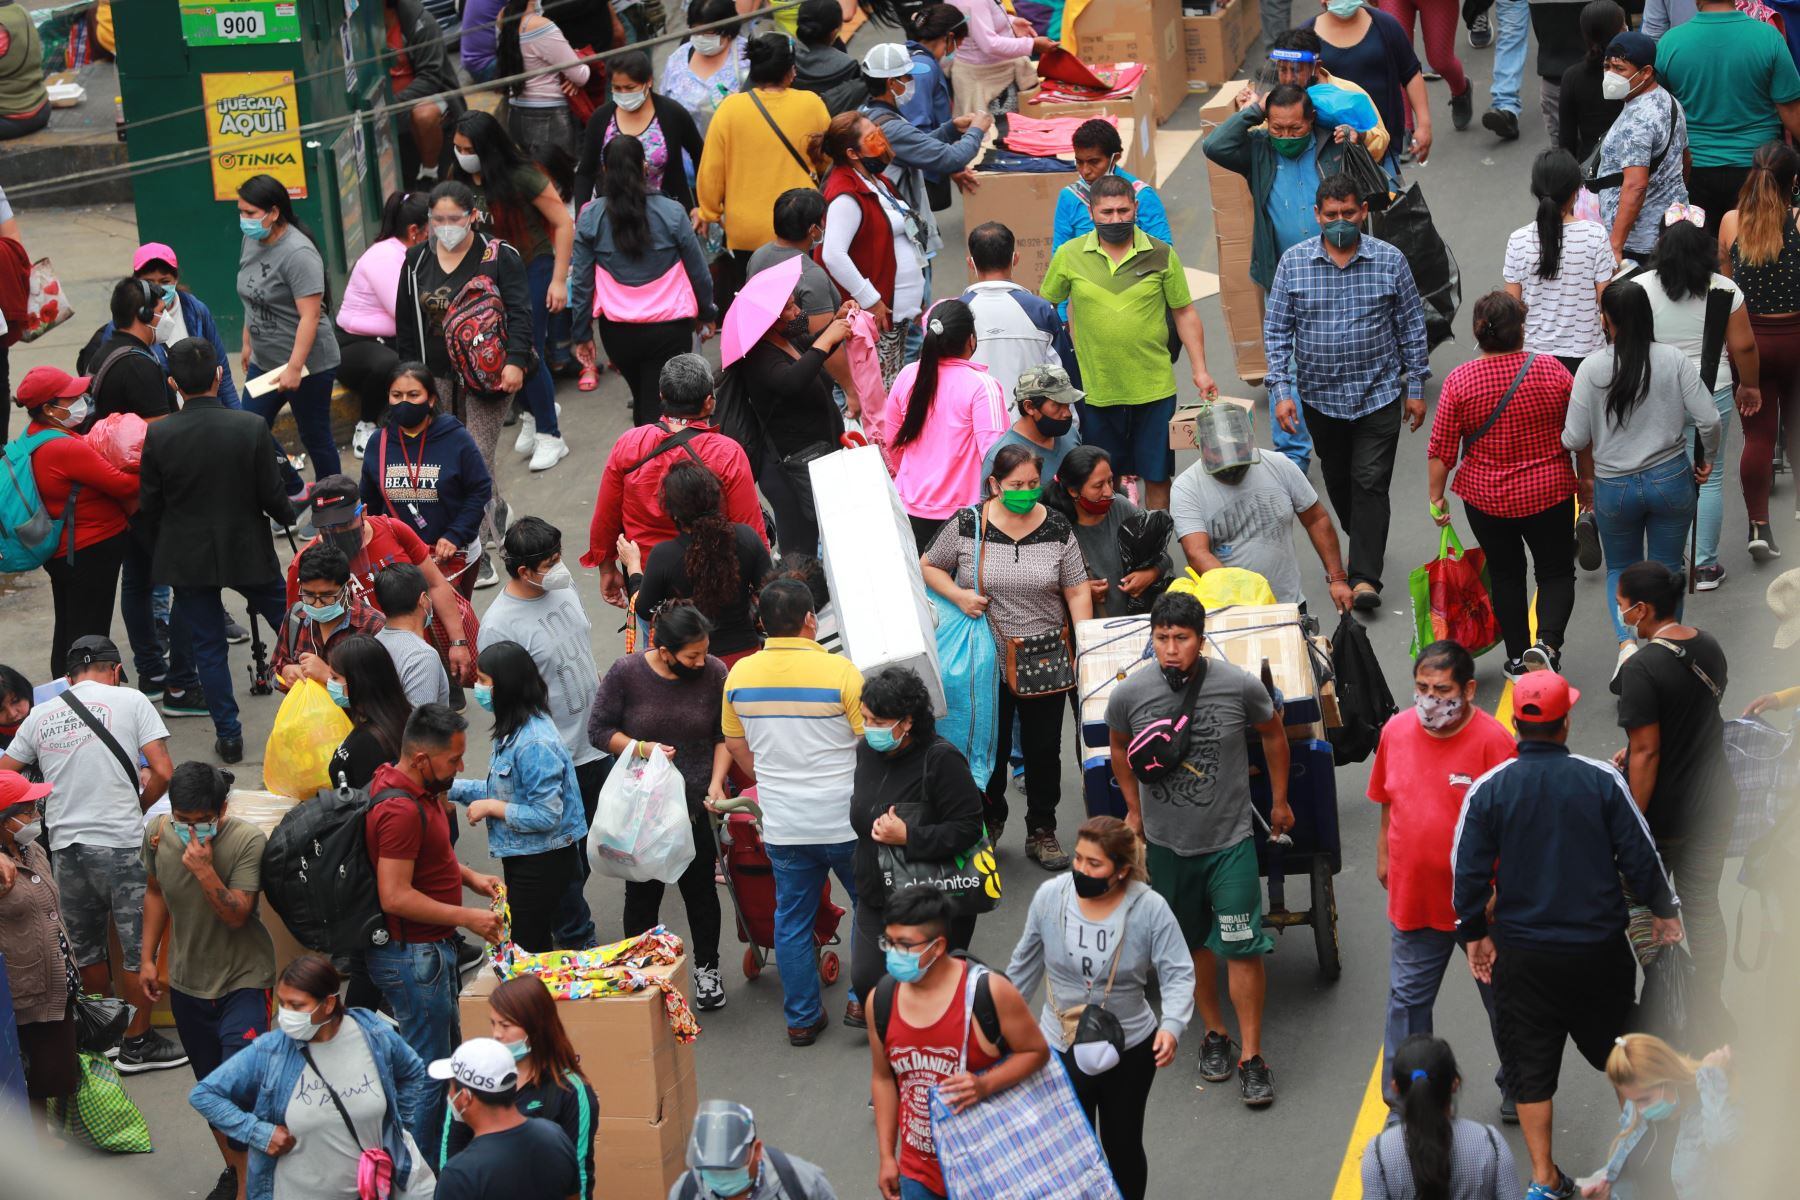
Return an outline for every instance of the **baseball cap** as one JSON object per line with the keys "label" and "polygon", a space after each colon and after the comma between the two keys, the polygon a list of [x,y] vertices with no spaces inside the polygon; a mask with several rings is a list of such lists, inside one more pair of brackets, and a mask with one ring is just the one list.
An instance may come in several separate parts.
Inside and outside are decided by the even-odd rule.
{"label": "baseball cap", "polygon": [[179,266],[176,254],[172,247],[160,242],[151,242],[139,246],[133,256],[132,265],[133,274],[139,271],[148,263],[155,261],[163,262],[178,270]]}
{"label": "baseball cap", "polygon": [[878,79],[891,79],[909,75],[918,76],[927,74],[929,69],[924,65],[915,61],[905,46],[897,43],[879,43],[870,49],[860,64],[865,75]]}
{"label": "baseball cap", "polygon": [[353,521],[359,514],[361,501],[358,486],[348,475],[338,474],[317,481],[309,493],[308,501],[312,510],[312,523],[319,529],[340,527]]}
{"label": "baseball cap", "polygon": [[96,663],[122,663],[122,656],[116,644],[108,637],[101,635],[86,635],[77,639],[71,644],[67,659],[67,670],[69,674],[83,667]]}
{"label": "baseball cap", "polygon": [[34,803],[49,795],[52,789],[48,783],[34,783],[15,771],[0,771],[0,814],[4,814],[7,810],[26,803]]}
{"label": "baseball cap", "polygon": [[88,376],[73,376],[53,366],[42,365],[32,368],[20,381],[15,392],[15,402],[27,409],[34,409],[56,399],[72,399],[87,392],[92,379]]}
{"label": "baseball cap", "polygon": [[1567,716],[1580,695],[1579,691],[1569,685],[1564,677],[1553,671],[1542,670],[1528,672],[1513,681],[1513,709],[1515,716],[1533,722],[1544,723],[1558,721]]}
{"label": "baseball cap", "polygon": [[1082,400],[1085,395],[1083,391],[1074,387],[1065,369],[1059,366],[1043,364],[1026,368],[1020,374],[1014,391],[1015,399],[1021,401],[1029,399],[1048,399],[1067,405]]}
{"label": "baseball cap", "polygon": [[517,1066],[507,1046],[492,1037],[471,1038],[461,1044],[450,1058],[432,1061],[426,1069],[432,1079],[453,1081],[469,1089],[489,1095],[501,1095],[517,1087],[518,1079]]}
{"label": "baseball cap", "polygon": [[1654,65],[1657,55],[1657,43],[1645,33],[1627,30],[1616,34],[1608,44],[1605,53],[1606,58],[1618,58],[1640,67]]}
{"label": "baseball cap", "polygon": [[686,1153],[687,1166],[696,1169],[727,1170],[745,1166],[756,1138],[754,1115],[751,1110],[742,1104],[722,1099],[712,1099],[701,1104],[697,1110]]}

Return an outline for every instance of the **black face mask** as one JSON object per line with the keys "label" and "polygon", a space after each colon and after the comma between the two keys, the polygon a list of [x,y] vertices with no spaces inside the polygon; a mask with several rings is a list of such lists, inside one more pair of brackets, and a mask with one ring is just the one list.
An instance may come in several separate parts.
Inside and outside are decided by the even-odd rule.
{"label": "black face mask", "polygon": [[791,344],[799,348],[810,347],[813,337],[808,318],[804,313],[783,324],[781,335]]}
{"label": "black face mask", "polygon": [[1057,438],[1068,434],[1073,426],[1073,416],[1056,419],[1039,415],[1032,418],[1039,433],[1046,437]]}
{"label": "black face mask", "polygon": [[697,666],[690,665],[674,658],[666,658],[664,662],[679,680],[688,681],[698,680],[704,673],[707,665],[703,663]]}
{"label": "black face mask", "polygon": [[1113,245],[1121,245],[1131,243],[1135,226],[1134,219],[1120,222],[1095,222],[1094,227],[1100,240]]}
{"label": "black face mask", "polygon": [[433,413],[432,407],[429,402],[405,402],[390,405],[388,411],[391,420],[397,429],[415,426],[429,420]]}
{"label": "black face mask", "polygon": [[1163,676],[1172,691],[1180,691],[1186,686],[1191,672],[1182,671],[1174,667],[1159,664]]}
{"label": "black face mask", "polygon": [[1214,477],[1224,483],[1230,485],[1237,485],[1246,475],[1250,465],[1246,464],[1225,469],[1215,473]]}
{"label": "black face mask", "polygon": [[363,537],[361,527],[348,530],[336,530],[325,535],[325,541],[343,552],[346,558],[353,562],[361,553],[363,545]]}
{"label": "black face mask", "polygon": [[1079,871],[1072,871],[1071,876],[1074,889],[1078,897],[1085,899],[1098,899],[1112,889],[1112,880],[1087,875]]}

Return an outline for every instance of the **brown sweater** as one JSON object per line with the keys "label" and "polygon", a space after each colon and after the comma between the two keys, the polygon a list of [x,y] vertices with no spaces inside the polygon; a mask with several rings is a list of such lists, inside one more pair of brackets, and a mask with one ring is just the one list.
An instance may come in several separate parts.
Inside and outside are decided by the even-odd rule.
{"label": "brown sweater", "polygon": [[13,887],[0,895],[0,954],[4,954],[18,1024],[62,1020],[67,1014],[69,1001],[66,964],[63,953],[59,895],[46,854],[37,844],[28,845],[14,858],[18,869]]}

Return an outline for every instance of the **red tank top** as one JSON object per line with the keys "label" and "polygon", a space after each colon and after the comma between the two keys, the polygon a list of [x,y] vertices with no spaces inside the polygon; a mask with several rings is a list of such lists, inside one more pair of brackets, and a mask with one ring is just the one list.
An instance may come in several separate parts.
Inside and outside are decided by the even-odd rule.
{"label": "red tank top", "polygon": [[[941,1195],[945,1188],[932,1137],[930,1122],[930,1098],[932,1089],[959,1072],[959,1046],[967,1045],[966,1069],[979,1072],[999,1060],[985,1051],[968,1015],[963,989],[959,987],[947,1008],[929,1027],[912,1026],[902,1016],[897,996],[889,1021],[885,1046],[897,1084],[899,1100],[900,1168],[901,1176],[914,1179]],[[968,985],[968,965],[963,963],[963,984]]]}

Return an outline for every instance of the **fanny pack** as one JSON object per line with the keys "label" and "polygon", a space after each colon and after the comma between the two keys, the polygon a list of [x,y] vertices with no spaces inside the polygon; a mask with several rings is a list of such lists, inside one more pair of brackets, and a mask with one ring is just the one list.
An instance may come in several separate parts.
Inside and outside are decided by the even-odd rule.
{"label": "fanny pack", "polygon": [[[1099,1002],[1088,1001],[1065,1008],[1058,1006],[1048,972],[1044,980],[1051,1005],[1062,1025],[1063,1037],[1077,1066],[1085,1075],[1096,1076],[1112,1069],[1120,1060],[1125,1048],[1124,1030],[1120,1019],[1104,1006],[1114,983],[1128,926],[1130,910],[1136,905],[1134,899],[1123,913],[1105,988]],[[1065,942],[1068,908],[1065,904],[1062,914]],[[1091,997],[1091,983],[1087,992]]]}
{"label": "fanny pack", "polygon": [[[362,1149],[358,1159],[357,1193],[359,1200],[388,1200],[392,1192],[395,1170],[393,1159],[385,1148]],[[301,1053],[308,1066],[319,1079],[343,1121],[353,1143],[362,1146],[353,1122],[339,1096],[317,1067],[308,1047],[302,1044]]]}
{"label": "fanny pack", "polygon": [[1145,783],[1159,783],[1181,768],[1184,762],[1193,721],[1193,706],[1207,671],[1207,658],[1203,655],[1197,660],[1194,675],[1185,688],[1180,709],[1173,716],[1158,718],[1134,735],[1127,749],[1127,760],[1133,774]]}

